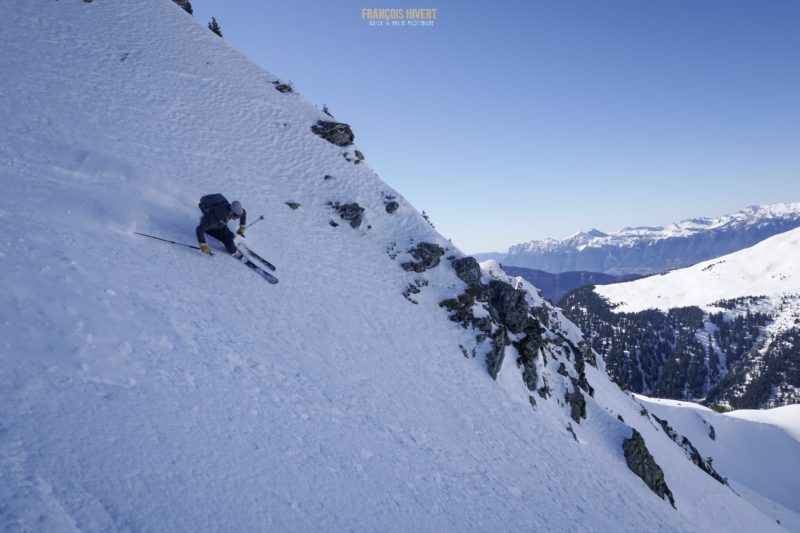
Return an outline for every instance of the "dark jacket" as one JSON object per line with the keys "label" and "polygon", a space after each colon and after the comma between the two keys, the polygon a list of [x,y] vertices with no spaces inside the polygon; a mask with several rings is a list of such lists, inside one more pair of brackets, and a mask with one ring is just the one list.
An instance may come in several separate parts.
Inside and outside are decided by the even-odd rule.
{"label": "dark jacket", "polygon": [[[226,229],[228,228],[229,216],[231,212],[229,203],[219,205],[206,214],[203,215],[196,229],[196,235],[199,243],[205,243],[205,233],[209,231]],[[243,213],[239,220],[239,225],[246,225],[246,210],[243,210]]]}

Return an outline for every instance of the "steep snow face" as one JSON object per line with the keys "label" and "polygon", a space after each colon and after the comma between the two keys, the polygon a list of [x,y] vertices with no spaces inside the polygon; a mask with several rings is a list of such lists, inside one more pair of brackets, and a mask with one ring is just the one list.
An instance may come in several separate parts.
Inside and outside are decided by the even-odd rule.
{"label": "steep snow face", "polygon": [[[535,364],[552,385],[552,395],[532,408],[513,346],[503,346],[506,362],[492,381],[474,332],[451,322],[438,303],[465,290],[447,257],[462,257],[404,199],[381,182],[350,146],[338,147],[311,133],[311,125],[328,118],[295,93],[275,90],[276,77],[256,67],[169,0],[1,3],[0,70],[3,74],[0,142],[0,264],[3,280],[0,304],[0,530],[511,530],[537,528],[551,530],[780,531],[771,512],[759,509],[698,469],[606,376],[601,362],[584,370],[595,394],[584,398],[587,417],[573,420],[565,403],[565,386],[578,376],[564,339],[578,343],[581,332],[524,286],[526,304],[540,309],[546,343]],[[214,191],[242,201],[252,219],[266,217],[249,231],[248,244],[277,265],[278,285],[269,285],[221,252],[211,259],[194,250],[136,236],[134,230],[192,243],[200,196]],[[634,427],[642,436],[676,498],[674,510],[627,468],[621,445]],[[437,243],[445,253],[438,264],[418,273],[401,267],[419,242]],[[330,204],[362,206],[363,222],[354,229]],[[413,285],[415,304],[402,294]],[[386,208],[392,200],[400,205],[392,215]]]}
{"label": "steep snow face", "polygon": [[736,213],[716,218],[698,218],[685,220],[662,227],[627,227],[616,233],[606,234],[595,229],[575,234],[562,240],[547,239],[511,246],[506,254],[491,257],[509,265],[545,270],[552,273],[583,270],[613,274],[649,274],[686,266],[748,247],[771,236],[800,226],[800,202],[748,207]]}

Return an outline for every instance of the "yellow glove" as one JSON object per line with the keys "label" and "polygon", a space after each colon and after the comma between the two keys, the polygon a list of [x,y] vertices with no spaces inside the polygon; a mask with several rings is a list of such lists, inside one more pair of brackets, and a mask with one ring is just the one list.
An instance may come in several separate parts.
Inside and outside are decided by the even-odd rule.
{"label": "yellow glove", "polygon": [[238,230],[237,233],[239,235],[243,237],[245,237],[245,233],[246,227],[245,225],[240,225]]}
{"label": "yellow glove", "polygon": [[200,248],[202,253],[209,254],[210,256],[210,250],[209,246],[205,243],[200,243]]}

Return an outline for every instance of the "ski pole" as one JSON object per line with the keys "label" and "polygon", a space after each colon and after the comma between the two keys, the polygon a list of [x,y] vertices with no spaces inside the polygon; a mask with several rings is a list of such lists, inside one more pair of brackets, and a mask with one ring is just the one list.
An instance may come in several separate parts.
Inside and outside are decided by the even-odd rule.
{"label": "ski pole", "polygon": [[191,245],[170,240],[151,235],[146,234],[138,232],[132,232],[138,235],[143,236],[162,241],[191,248],[200,250],[202,249],[198,246]]}
{"label": "ski pole", "polygon": [[248,228],[251,226],[264,219],[264,216],[262,215],[260,215],[258,219],[257,219],[253,222],[247,225],[246,228]]}

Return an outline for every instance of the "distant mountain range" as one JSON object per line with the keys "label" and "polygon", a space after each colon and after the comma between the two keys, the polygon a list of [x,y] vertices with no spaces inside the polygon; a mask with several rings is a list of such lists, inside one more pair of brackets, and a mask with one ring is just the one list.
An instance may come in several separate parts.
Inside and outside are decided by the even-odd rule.
{"label": "distant mountain range", "polygon": [[600,272],[613,275],[650,274],[687,266],[746,248],[772,236],[800,226],[800,202],[747,207],[736,213],[715,218],[693,218],[661,227],[629,227],[615,233],[608,234],[596,229],[580,232],[562,240],[550,239],[538,240],[512,246],[507,253],[476,254],[478,260],[494,259],[506,266],[524,267],[554,273],[574,271]]}
{"label": "distant mountain range", "polygon": [[578,324],[596,350],[604,356],[609,374],[626,389],[663,398],[684,399],[736,408],[760,408],[800,403],[800,228],[772,237],[747,249],[685,268],[628,282],[579,288],[561,300],[565,315]]}

